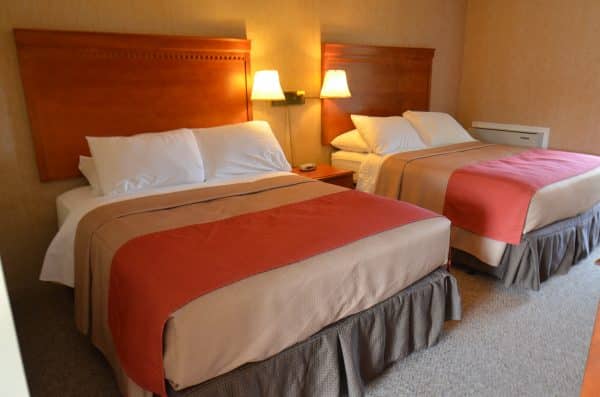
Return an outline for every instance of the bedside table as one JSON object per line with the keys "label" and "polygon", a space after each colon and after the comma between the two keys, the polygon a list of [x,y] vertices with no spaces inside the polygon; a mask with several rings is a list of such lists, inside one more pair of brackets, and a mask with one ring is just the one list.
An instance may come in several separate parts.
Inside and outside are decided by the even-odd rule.
{"label": "bedside table", "polygon": [[299,171],[298,167],[294,167],[292,171],[298,175],[314,179],[344,187],[354,189],[353,172],[354,171],[338,169],[326,164],[319,164],[315,170],[306,172]]}

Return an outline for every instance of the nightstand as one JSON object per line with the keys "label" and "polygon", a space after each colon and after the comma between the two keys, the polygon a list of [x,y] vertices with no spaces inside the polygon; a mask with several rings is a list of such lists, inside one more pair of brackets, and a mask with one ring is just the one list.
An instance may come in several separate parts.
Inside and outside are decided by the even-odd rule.
{"label": "nightstand", "polygon": [[354,189],[353,172],[354,171],[338,169],[326,164],[319,164],[315,170],[306,172],[302,172],[295,166],[292,171],[298,175],[314,179],[344,187]]}

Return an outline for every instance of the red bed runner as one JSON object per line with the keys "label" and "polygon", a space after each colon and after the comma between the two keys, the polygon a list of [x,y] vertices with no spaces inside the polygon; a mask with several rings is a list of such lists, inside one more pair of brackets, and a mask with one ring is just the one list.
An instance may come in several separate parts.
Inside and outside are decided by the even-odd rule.
{"label": "red bed runner", "polygon": [[405,203],[352,191],[345,191],[301,202],[208,223],[193,225],[146,235],[130,240],[117,251],[112,263],[109,292],[109,323],[120,362],[126,372],[139,386],[158,394],[165,395],[163,360],[163,328],[170,314],[195,298],[253,275],[290,264],[378,233],[413,222],[438,216],[433,212]]}
{"label": "red bed runner", "polygon": [[454,225],[483,236],[513,244],[519,244],[521,239],[530,203],[533,196],[540,188],[584,173],[600,166],[600,157],[576,153],[549,150],[535,149],[512,156],[500,159],[480,162],[460,168],[451,175],[446,192],[444,213]]}

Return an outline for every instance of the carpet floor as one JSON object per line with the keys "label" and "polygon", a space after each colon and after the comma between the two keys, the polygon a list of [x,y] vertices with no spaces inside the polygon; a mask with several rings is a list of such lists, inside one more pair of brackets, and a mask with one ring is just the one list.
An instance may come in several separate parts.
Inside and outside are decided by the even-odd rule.
{"label": "carpet floor", "polygon": [[[543,284],[541,291],[535,292],[514,288],[505,288],[492,278],[478,274],[471,275],[459,269],[453,271],[459,282],[463,301],[463,321],[447,323],[446,331],[437,345],[427,350],[415,353],[391,367],[380,377],[369,385],[367,392],[368,397],[395,396],[515,396],[577,396],[580,388],[597,306],[600,299],[600,267],[593,264],[592,258],[600,257],[599,249],[587,261],[574,267],[567,275],[554,277]],[[70,289],[45,283],[36,293],[12,303],[32,397],[117,396],[118,392],[110,368],[99,352],[75,329],[72,316],[73,298]]]}

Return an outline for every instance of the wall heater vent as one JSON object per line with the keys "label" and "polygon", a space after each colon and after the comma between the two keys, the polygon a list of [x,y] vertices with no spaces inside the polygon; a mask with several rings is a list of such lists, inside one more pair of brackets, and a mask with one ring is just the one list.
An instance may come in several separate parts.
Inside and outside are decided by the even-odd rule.
{"label": "wall heater vent", "polygon": [[531,126],[474,121],[470,130],[471,135],[475,138],[484,142],[503,144],[517,146],[547,148],[549,140],[550,128],[545,127]]}

